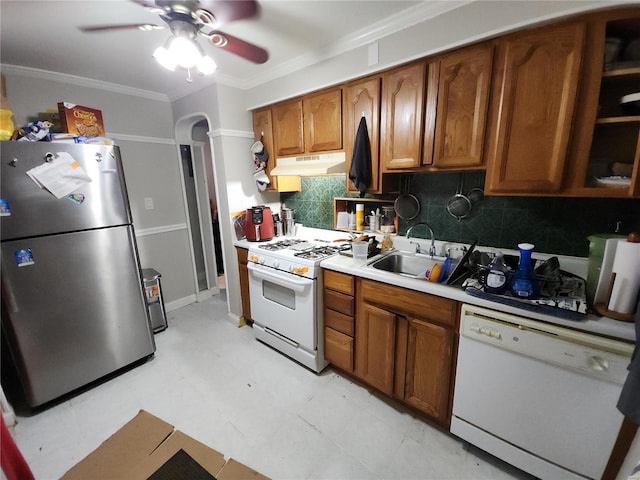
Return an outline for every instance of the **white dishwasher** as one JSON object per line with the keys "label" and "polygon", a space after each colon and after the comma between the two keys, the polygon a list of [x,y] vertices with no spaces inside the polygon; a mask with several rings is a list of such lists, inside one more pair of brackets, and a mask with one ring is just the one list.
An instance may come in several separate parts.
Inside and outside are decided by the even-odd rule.
{"label": "white dishwasher", "polygon": [[623,418],[616,406],[633,349],[632,344],[470,305],[463,305],[462,310],[451,432],[466,441],[541,479],[599,479],[605,468]]}

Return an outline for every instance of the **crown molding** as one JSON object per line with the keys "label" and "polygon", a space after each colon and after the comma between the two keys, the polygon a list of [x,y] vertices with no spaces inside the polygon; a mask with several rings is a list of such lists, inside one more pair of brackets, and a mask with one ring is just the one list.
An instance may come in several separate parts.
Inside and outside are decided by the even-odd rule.
{"label": "crown molding", "polygon": [[3,72],[19,76],[63,83],[80,86],[88,88],[93,88],[120,94],[128,95],[162,102],[169,103],[170,99],[167,95],[145,90],[129,87],[88,78],[39,69],[8,64],[1,64],[0,68]]}

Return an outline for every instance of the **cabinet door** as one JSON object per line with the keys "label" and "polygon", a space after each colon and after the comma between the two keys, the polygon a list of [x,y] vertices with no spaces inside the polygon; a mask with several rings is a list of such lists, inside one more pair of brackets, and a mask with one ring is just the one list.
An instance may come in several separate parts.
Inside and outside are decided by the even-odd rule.
{"label": "cabinet door", "polygon": [[440,167],[480,166],[483,162],[483,153],[488,104],[493,52],[493,44],[485,44],[474,47],[466,48],[443,57],[440,62],[440,73],[437,94],[436,126],[433,159],[433,165]]}
{"label": "cabinet door", "polygon": [[560,191],[570,135],[581,64],[585,31],[584,23],[572,23],[559,26],[548,27],[509,36],[499,42],[491,113],[486,188],[489,193],[551,193]]}
{"label": "cabinet door", "polygon": [[346,85],[344,92],[344,107],[343,111],[344,125],[344,147],[346,159],[346,191],[354,193],[358,192],[348,175],[350,170],[354,144],[359,125],[363,116],[366,121],[371,151],[371,166],[372,180],[367,192],[372,193],[381,193],[382,187],[379,159],[379,134],[380,112],[380,93],[381,77],[377,76]]}
{"label": "cabinet door", "polygon": [[303,101],[304,119],[304,129],[306,152],[310,153],[337,150],[342,150],[342,93],[341,89],[336,89],[306,96]]}
{"label": "cabinet door", "polygon": [[396,329],[396,315],[364,302],[359,307],[356,319],[356,375],[372,386],[389,395],[393,393],[395,339]]}
{"label": "cabinet door", "polygon": [[273,136],[275,156],[287,156],[301,154],[305,152],[304,144],[302,99],[292,100],[272,106]]}
{"label": "cabinet door", "polygon": [[409,318],[404,400],[444,424],[448,423],[448,416],[450,392],[450,384],[452,371],[453,331],[444,328],[415,318]]}
{"label": "cabinet door", "polygon": [[[605,55],[605,47],[608,38],[619,38],[624,46],[638,37],[640,30],[640,9],[613,11],[596,16],[588,25],[587,40],[585,44],[584,64],[577,106],[576,122],[572,142],[572,162],[565,177],[565,191],[575,196],[614,197],[640,196],[640,112],[631,112],[623,110],[619,103],[622,97],[640,90],[640,64],[627,61],[619,53],[603,66],[602,59]],[[626,181],[618,183],[615,177],[627,177]]]}
{"label": "cabinet door", "polygon": [[381,144],[383,171],[390,171],[420,167],[421,163],[422,138],[423,132],[423,114],[426,66],[424,62],[420,62],[387,73],[383,76],[382,85],[382,97],[383,101],[382,118],[383,129]]}
{"label": "cabinet door", "polygon": [[273,138],[272,113],[270,108],[264,108],[266,109],[256,110],[253,114],[253,123],[254,139],[262,142],[269,154],[269,158],[267,165],[266,172],[270,180],[270,182],[265,191],[278,191],[277,182],[277,177],[272,177],[270,173],[275,166],[276,160]]}

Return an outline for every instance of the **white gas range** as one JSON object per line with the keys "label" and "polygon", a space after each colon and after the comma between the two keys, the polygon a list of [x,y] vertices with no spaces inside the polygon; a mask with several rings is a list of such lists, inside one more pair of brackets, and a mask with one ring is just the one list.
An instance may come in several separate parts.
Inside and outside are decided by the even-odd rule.
{"label": "white gas range", "polygon": [[323,331],[320,319],[322,315],[322,280],[320,262],[324,259],[337,254],[342,250],[350,248],[344,243],[332,243],[291,238],[287,238],[271,242],[251,244],[248,253],[249,284],[254,333],[257,339],[267,344],[314,371],[319,373],[325,367]]}

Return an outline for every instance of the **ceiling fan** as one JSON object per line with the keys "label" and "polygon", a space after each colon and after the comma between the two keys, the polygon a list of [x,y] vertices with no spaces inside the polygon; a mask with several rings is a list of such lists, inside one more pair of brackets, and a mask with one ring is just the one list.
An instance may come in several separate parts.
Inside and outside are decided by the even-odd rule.
{"label": "ceiling fan", "polygon": [[248,19],[258,15],[258,3],[254,0],[130,0],[157,14],[166,24],[162,25],[147,23],[112,25],[82,26],[80,30],[87,33],[135,29],[146,31],[169,28],[172,35],[163,47],[159,47],[153,55],[160,64],[173,71],[178,65],[189,70],[195,66],[202,74],[212,73],[216,67],[214,62],[204,52],[196,40],[198,35],[203,36],[214,46],[258,64],[265,63],[269,57],[268,52],[260,47],[218,30],[222,26],[237,20]]}

